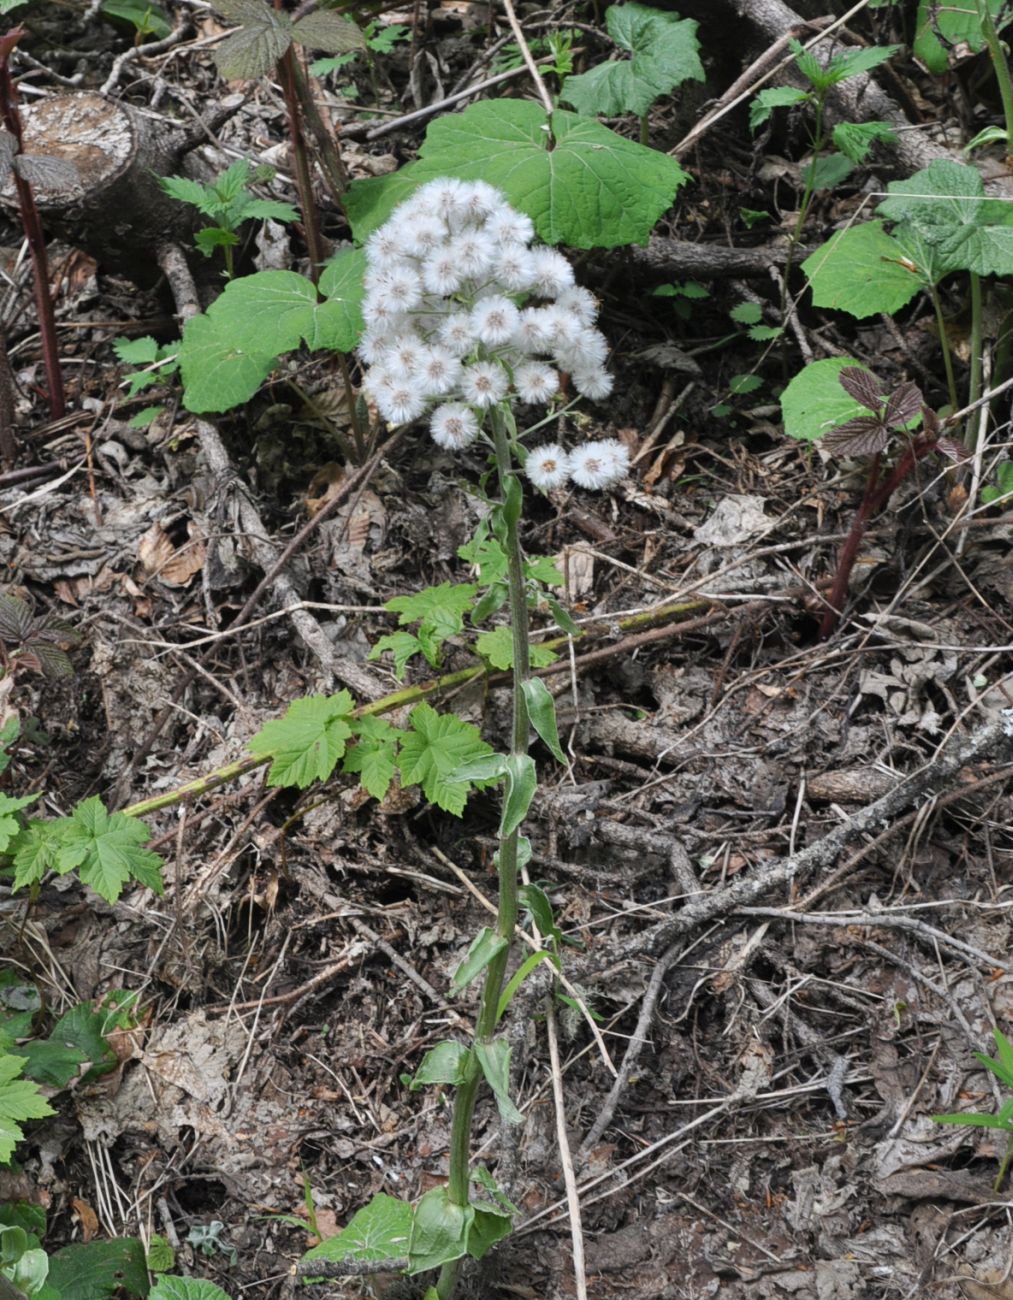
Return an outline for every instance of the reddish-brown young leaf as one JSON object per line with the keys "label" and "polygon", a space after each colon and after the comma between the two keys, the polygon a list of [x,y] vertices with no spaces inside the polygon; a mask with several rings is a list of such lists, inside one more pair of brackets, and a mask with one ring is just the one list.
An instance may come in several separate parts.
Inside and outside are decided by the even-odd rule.
{"label": "reddish-brown young leaf", "polygon": [[913,381],[904,381],[889,395],[882,421],[889,427],[902,428],[912,422],[924,406],[924,399],[921,391]]}
{"label": "reddish-brown young leaf", "polygon": [[846,367],[839,372],[838,379],[840,384],[851,397],[872,412],[878,415],[882,407],[884,396],[881,383],[877,377],[868,371],[858,367]]}
{"label": "reddish-brown young leaf", "polygon": [[824,435],[821,445],[829,452],[837,455],[869,457],[883,450],[890,438],[890,432],[876,415],[867,417],[857,417],[837,427]]}

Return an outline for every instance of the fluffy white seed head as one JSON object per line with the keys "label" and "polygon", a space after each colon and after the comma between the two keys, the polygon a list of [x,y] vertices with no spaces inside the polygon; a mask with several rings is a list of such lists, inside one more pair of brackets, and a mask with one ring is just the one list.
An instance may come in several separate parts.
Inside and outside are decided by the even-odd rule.
{"label": "fluffy white seed head", "polygon": [[517,367],[514,371],[514,384],[521,401],[533,405],[548,403],[559,389],[559,378],[557,372],[549,366],[535,362],[528,362]]}
{"label": "fluffy white seed head", "polygon": [[554,250],[546,248],[539,248],[532,251],[534,287],[541,296],[547,298],[555,298],[566,289],[574,285],[573,271],[566,258]]}
{"label": "fluffy white seed head", "polygon": [[456,312],[446,317],[439,326],[438,335],[440,342],[456,356],[464,356],[474,348],[478,341],[474,331],[470,313]]}
{"label": "fluffy white seed head", "polygon": [[503,399],[509,386],[509,377],[503,366],[494,361],[478,361],[464,369],[460,386],[466,401],[472,405],[486,410]]}
{"label": "fluffy white seed head", "polygon": [[512,301],[500,295],[493,295],[481,299],[472,310],[471,318],[474,331],[480,342],[490,347],[497,347],[509,342],[519,322],[520,313]]}
{"label": "fluffy white seed head", "polygon": [[578,486],[593,490],[601,490],[617,483],[624,477],[629,467],[629,451],[623,443],[616,439],[607,439],[587,443],[570,453],[570,477]]}
{"label": "fluffy white seed head", "polygon": [[415,373],[426,397],[439,397],[451,392],[457,384],[461,371],[461,361],[450,349],[438,345],[422,348],[420,357],[415,366]]}
{"label": "fluffy white seed head", "polygon": [[479,431],[478,419],[470,408],[460,403],[447,403],[436,408],[432,414],[430,427],[433,440],[440,446],[450,450],[461,450],[475,440]]}
{"label": "fluffy white seed head", "polygon": [[530,450],[525,465],[525,473],[530,482],[537,488],[548,491],[562,486],[570,476],[570,455],[557,444],[551,443]]}
{"label": "fluffy white seed head", "polygon": [[574,386],[580,394],[592,400],[599,401],[609,396],[612,391],[614,384],[613,376],[599,366],[589,368],[575,368],[571,374]]}

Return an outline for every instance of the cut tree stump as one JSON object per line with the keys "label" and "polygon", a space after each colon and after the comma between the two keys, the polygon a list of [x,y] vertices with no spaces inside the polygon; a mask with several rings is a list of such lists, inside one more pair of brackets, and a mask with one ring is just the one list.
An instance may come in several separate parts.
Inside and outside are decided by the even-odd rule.
{"label": "cut tree stump", "polygon": [[[150,287],[161,274],[155,254],[155,245],[167,240],[189,243],[195,224],[196,210],[169,198],[161,189],[157,178],[181,172],[206,181],[210,173],[200,170],[200,159],[186,152],[193,144],[184,131],[122,103],[109,101],[92,91],[56,96],[21,108],[25,154],[38,162],[32,188],[46,230],[84,250],[105,270],[125,275],[141,287]],[[0,201],[9,206],[16,204],[10,173],[0,183]],[[46,168],[47,159],[64,165]]]}

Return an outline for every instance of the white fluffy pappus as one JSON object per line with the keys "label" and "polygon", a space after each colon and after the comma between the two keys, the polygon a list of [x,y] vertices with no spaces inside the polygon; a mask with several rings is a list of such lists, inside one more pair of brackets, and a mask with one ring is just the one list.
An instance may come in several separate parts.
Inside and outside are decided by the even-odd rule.
{"label": "white fluffy pappus", "polygon": [[574,483],[581,487],[592,490],[601,490],[617,483],[626,475],[631,460],[626,445],[617,439],[604,439],[583,444],[570,453],[570,477]]}
{"label": "white fluffy pappus", "polygon": [[524,469],[525,475],[536,488],[547,491],[563,486],[570,476],[570,455],[556,443],[550,443],[531,449],[528,453]]}

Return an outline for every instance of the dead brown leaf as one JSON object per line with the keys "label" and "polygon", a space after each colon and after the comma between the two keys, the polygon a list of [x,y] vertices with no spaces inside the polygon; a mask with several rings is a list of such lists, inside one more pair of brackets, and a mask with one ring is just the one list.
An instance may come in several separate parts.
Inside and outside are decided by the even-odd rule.
{"label": "dead brown leaf", "polygon": [[191,520],[186,523],[187,541],[177,547],[173,542],[170,535],[160,522],[154,523],[142,537],[138,549],[138,557],[146,572],[170,587],[186,587],[203,567],[206,556],[206,548],[203,537],[197,525]]}

